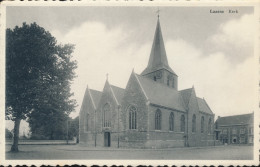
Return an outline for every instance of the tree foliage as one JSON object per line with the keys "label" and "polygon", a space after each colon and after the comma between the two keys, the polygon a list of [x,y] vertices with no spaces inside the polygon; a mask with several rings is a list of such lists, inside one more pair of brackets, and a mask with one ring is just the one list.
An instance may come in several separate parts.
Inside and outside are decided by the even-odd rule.
{"label": "tree foliage", "polygon": [[5,138],[8,139],[12,139],[13,138],[13,134],[9,129],[5,128]]}
{"label": "tree foliage", "polygon": [[75,46],[69,44],[63,45],[57,44],[56,40],[48,31],[34,23],[29,25],[25,23],[20,27],[17,26],[13,29],[7,29],[6,32],[6,117],[14,121],[15,121],[13,151],[18,151],[18,146],[14,146],[18,144],[19,127],[21,119],[25,119],[28,118],[30,125],[38,122],[40,126],[44,126],[44,122],[49,125],[50,130],[55,125],[47,122],[56,121],[51,119],[52,118],[62,116],[62,118],[67,118],[69,114],[73,111],[76,105],[76,101],[71,99],[72,95],[70,87],[72,81],[75,76],[76,61],[72,59],[72,54]]}
{"label": "tree foliage", "polygon": [[71,121],[69,123],[69,129],[68,133],[69,131],[68,135],[69,133],[69,138],[72,139],[74,137],[76,137],[78,141],[79,137],[79,117],[75,117],[77,118],[71,119]]}

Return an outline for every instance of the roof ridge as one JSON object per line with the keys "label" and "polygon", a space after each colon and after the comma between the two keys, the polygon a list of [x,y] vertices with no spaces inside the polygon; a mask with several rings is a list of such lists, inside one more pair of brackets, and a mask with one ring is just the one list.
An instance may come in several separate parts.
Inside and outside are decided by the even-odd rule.
{"label": "roof ridge", "polygon": [[92,96],[92,92],[91,94],[90,89],[88,89],[90,97],[91,100],[95,110],[96,110],[96,105]]}
{"label": "roof ridge", "polygon": [[246,113],[248,114],[243,114],[235,115],[225,116],[221,117],[220,115],[220,118],[224,118],[231,117],[243,116],[248,115],[252,115],[254,113]]}
{"label": "roof ridge", "polygon": [[92,89],[88,88],[90,89],[89,90],[98,92],[102,93],[103,92],[98,90]]}
{"label": "roof ridge", "polygon": [[181,90],[178,91],[183,91],[192,90],[192,86],[191,88],[188,88]]}
{"label": "roof ridge", "polygon": [[111,84],[108,82],[109,87],[115,100],[117,104],[118,106],[119,104],[118,99],[117,98],[112,87],[111,88]]}
{"label": "roof ridge", "polygon": [[206,100],[204,98],[201,100],[203,100],[211,112],[214,114],[208,104]]}
{"label": "roof ridge", "polygon": [[113,85],[111,83],[110,85],[116,88],[118,88],[124,90],[126,89]]}
{"label": "roof ridge", "polygon": [[199,97],[197,97],[198,99],[206,101],[204,100],[206,99]]}
{"label": "roof ridge", "polygon": [[[139,75],[134,72],[133,73],[133,74],[135,77],[137,81],[137,82],[139,85],[141,89],[144,94],[144,95],[146,98],[146,100],[150,100],[149,99],[146,92],[145,91],[142,84],[141,83],[138,77],[140,77],[140,75]],[[143,76],[143,78],[144,78],[144,77]]]}

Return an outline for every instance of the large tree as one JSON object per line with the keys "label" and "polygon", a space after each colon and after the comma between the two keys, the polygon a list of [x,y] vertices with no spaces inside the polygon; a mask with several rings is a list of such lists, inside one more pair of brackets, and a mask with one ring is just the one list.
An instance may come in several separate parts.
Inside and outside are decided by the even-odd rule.
{"label": "large tree", "polygon": [[72,58],[72,54],[75,46],[69,44],[63,45],[57,44],[56,40],[48,31],[34,23],[29,25],[25,23],[20,27],[17,26],[13,29],[7,29],[6,32],[6,117],[14,121],[14,137],[13,144],[10,151],[18,151],[18,145],[20,121],[23,119],[30,120],[34,119],[39,120],[44,119],[47,114],[54,115],[61,112],[68,116],[70,112],[74,110],[76,104],[75,100],[71,99],[72,94],[70,89],[70,85],[75,75],[74,69],[77,67],[76,62]]}

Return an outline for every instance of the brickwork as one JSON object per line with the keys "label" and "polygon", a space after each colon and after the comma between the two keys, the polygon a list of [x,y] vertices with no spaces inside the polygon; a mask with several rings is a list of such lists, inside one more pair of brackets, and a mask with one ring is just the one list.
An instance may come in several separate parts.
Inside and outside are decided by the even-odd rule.
{"label": "brickwork", "polygon": [[[89,92],[89,89],[87,88],[83,101],[80,112],[79,117],[79,139],[81,143],[86,143],[91,142],[92,138],[90,134],[91,132],[92,134],[95,130],[95,124],[94,120],[95,114],[95,109],[91,99],[91,96]],[[87,114],[90,117],[88,118],[87,119]]]}
{"label": "brickwork", "polygon": [[[103,92],[98,105],[97,110],[97,114],[96,112],[97,118],[96,126],[98,135],[99,138],[102,138],[98,140],[97,145],[102,146],[104,146],[104,132],[110,132],[110,140],[111,146],[115,146],[115,142],[117,143],[118,138],[117,135],[114,134],[118,132],[118,114],[120,110],[119,106],[117,103],[113,93],[111,87],[107,81],[104,87]],[[104,115],[104,106],[107,105],[109,106],[110,118],[110,125],[107,127],[104,126],[104,119],[103,121]]]}
{"label": "brickwork", "polygon": [[[146,101],[147,101],[142,89],[139,84],[137,79],[134,74],[133,72],[128,82],[127,86],[125,90],[125,95],[122,100],[122,104],[121,121],[123,128],[122,130],[124,131],[121,138],[124,143],[125,146],[128,145],[130,146],[139,141],[142,143],[146,141],[147,125],[148,124],[147,119],[147,110]],[[137,126],[136,128],[138,129],[129,129],[129,108],[131,105],[135,106],[137,110],[136,121]]]}
{"label": "brickwork", "polygon": [[[199,144],[200,138],[200,133],[198,131],[199,123],[198,119],[199,115],[199,107],[198,107],[196,95],[194,89],[192,89],[191,95],[188,106],[189,110],[188,115],[188,122],[187,120],[188,126],[187,130],[188,138],[188,146],[195,146]],[[192,132],[192,120],[194,114],[196,117],[196,128],[195,132]]]}

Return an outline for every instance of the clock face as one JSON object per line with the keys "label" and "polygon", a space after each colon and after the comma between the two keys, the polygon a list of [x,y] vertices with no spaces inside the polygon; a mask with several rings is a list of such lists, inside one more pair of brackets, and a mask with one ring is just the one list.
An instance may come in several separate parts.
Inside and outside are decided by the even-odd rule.
{"label": "clock face", "polygon": [[157,71],[155,75],[156,75],[156,78],[160,79],[162,76],[162,72],[161,71]]}

